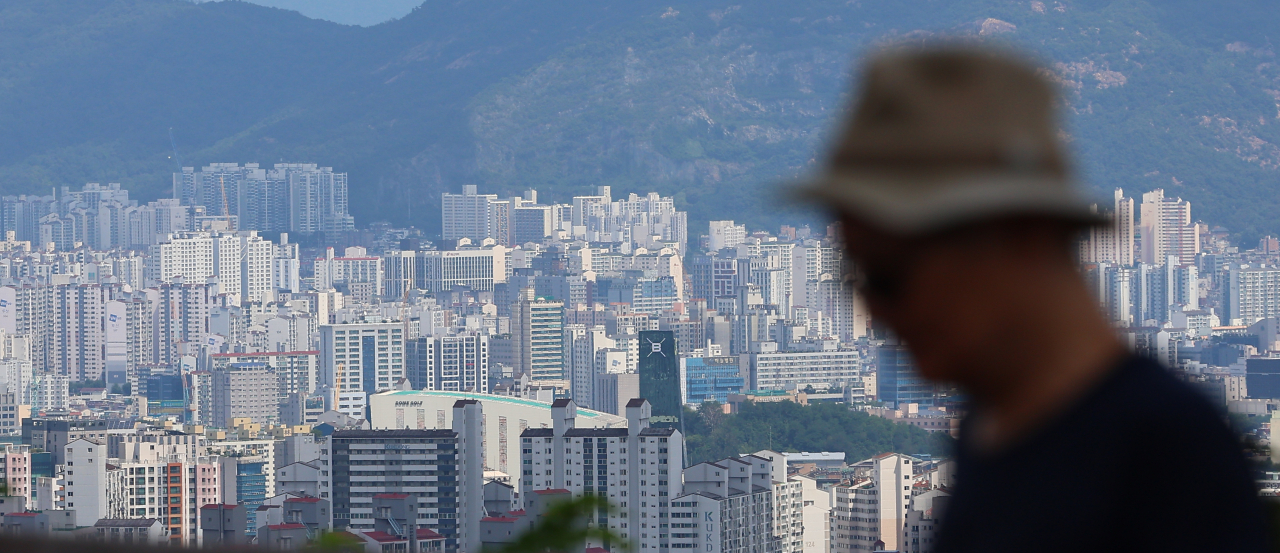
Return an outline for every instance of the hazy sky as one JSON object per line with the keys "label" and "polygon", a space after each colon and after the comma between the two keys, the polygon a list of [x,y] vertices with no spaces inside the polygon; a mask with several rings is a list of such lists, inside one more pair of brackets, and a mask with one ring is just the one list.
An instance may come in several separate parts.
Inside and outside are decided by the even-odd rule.
{"label": "hazy sky", "polygon": [[406,15],[415,7],[421,4],[424,0],[245,0],[255,4],[297,11],[306,16],[346,24],[369,26]]}

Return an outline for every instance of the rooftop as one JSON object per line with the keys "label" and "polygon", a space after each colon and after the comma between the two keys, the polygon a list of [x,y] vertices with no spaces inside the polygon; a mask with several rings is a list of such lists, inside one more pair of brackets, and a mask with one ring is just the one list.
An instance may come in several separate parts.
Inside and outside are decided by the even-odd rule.
{"label": "rooftop", "polygon": [[304,524],[298,523],[283,523],[285,524],[270,525],[266,526],[271,530],[283,530],[300,529],[304,529],[308,527]]}
{"label": "rooftop", "polygon": [[385,532],[374,530],[376,531],[366,531],[362,532],[365,536],[378,542],[387,542],[406,541],[405,539]]}
{"label": "rooftop", "polygon": [[283,356],[314,355],[319,355],[319,350],[309,350],[306,351],[272,352],[238,353],[214,353],[211,357],[220,358],[236,357]]}
{"label": "rooftop", "polygon": [[572,428],[565,431],[564,437],[624,437],[628,436],[628,428]]}
{"label": "rooftop", "polygon": [[[435,397],[449,399],[470,399],[488,403],[499,403],[529,407],[545,408],[550,409],[553,403],[508,396],[457,391],[425,390],[405,390],[403,391],[389,391],[371,395],[370,401],[377,397],[384,396],[390,396],[399,399],[410,399],[414,397]],[[615,415],[592,410],[578,408],[576,416],[589,419],[596,418],[622,418]]]}
{"label": "rooftop", "polygon": [[336,430],[331,437],[338,439],[376,438],[380,439],[393,438],[454,438],[457,434],[452,430],[442,430],[438,429],[420,430],[405,429],[401,430]]}

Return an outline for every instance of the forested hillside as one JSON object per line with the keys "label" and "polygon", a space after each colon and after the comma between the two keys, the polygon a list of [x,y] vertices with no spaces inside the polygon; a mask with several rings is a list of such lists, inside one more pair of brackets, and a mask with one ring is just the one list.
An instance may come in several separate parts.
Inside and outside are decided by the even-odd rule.
{"label": "forested hillside", "polygon": [[676,195],[695,220],[733,218],[770,226],[795,215],[774,208],[773,185],[814,169],[829,128],[846,103],[855,58],[881,42],[919,40],[937,33],[968,35],[1027,48],[1040,54],[1064,88],[1064,137],[1080,155],[1082,176],[1100,196],[1117,185],[1135,192],[1157,187],[1192,200],[1196,217],[1229,227],[1245,239],[1280,231],[1280,178],[1280,71],[1268,33],[1280,26],[1280,10],[1261,0],[1194,1],[818,0],[803,3],[744,0],[537,2],[517,0],[431,0],[400,20],[365,28],[308,19],[296,13],[233,1],[195,4],[178,0],[12,0],[0,4],[0,193],[23,193],[89,181],[122,182],[144,200],[168,194],[170,172],[177,166],[170,132],[182,163],[308,161],[350,172],[353,215],[364,224],[378,219],[438,229],[439,193],[470,182],[497,193],[535,186],[553,201],[608,183],[621,192],[654,190]]}
{"label": "forested hillside", "polygon": [[783,452],[846,452],[846,462],[851,464],[881,453],[890,452],[949,456],[954,440],[942,433],[931,434],[919,428],[852,411],[844,404],[816,404],[804,406],[791,402],[744,403],[738,414],[724,414],[716,404],[705,404],[697,411],[686,410],[685,424],[686,444],[690,461],[695,463],[714,460],[767,449]]}

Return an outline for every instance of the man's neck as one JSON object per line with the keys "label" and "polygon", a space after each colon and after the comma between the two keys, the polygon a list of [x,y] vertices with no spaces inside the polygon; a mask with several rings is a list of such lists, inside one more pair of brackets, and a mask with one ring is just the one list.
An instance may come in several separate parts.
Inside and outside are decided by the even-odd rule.
{"label": "man's neck", "polygon": [[1110,373],[1125,353],[1124,347],[1098,312],[1094,301],[1084,287],[1073,282],[1065,282],[1046,289],[1041,301],[1013,317],[1004,337],[993,351],[1000,351],[981,380],[973,382],[974,442],[982,451],[997,451],[1025,436],[1065,409]]}

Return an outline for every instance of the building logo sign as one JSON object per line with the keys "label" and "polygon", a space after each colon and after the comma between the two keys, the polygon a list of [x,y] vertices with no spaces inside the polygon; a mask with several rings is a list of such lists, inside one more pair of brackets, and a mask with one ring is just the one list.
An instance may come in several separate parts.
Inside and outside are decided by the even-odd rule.
{"label": "building logo sign", "polygon": [[396,401],[394,405],[396,407],[417,407],[422,405],[424,401]]}

